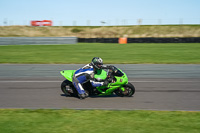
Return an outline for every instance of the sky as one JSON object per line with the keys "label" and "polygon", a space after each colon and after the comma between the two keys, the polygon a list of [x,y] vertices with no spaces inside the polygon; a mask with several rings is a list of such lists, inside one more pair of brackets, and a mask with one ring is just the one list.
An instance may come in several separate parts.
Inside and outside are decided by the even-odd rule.
{"label": "sky", "polygon": [[0,0],[0,26],[9,25],[30,25],[30,20],[52,20],[54,26],[97,26],[126,25],[155,25],[159,24],[163,25],[168,24],[200,24],[200,0]]}

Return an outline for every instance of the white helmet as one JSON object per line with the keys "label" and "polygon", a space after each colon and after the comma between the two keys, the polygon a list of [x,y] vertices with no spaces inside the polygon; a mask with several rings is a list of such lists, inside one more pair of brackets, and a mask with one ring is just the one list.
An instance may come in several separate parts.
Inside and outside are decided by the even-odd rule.
{"label": "white helmet", "polygon": [[97,69],[101,69],[101,68],[103,64],[103,60],[99,57],[94,57],[92,60],[91,64]]}

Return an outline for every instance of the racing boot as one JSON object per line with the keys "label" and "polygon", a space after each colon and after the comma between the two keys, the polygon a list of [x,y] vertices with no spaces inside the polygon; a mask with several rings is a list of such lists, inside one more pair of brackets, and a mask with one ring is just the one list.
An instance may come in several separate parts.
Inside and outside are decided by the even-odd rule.
{"label": "racing boot", "polygon": [[81,99],[85,99],[86,97],[85,93],[83,94],[78,94],[79,98]]}
{"label": "racing boot", "polygon": [[89,97],[89,91],[87,90],[85,90],[85,94],[84,92],[86,98]]}

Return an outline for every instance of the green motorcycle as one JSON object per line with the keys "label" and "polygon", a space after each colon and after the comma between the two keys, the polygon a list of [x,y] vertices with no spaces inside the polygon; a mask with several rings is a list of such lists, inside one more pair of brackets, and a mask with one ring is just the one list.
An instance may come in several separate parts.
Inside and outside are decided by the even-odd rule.
{"label": "green motorcycle", "polygon": [[[120,69],[114,66],[112,66],[112,68],[107,70],[101,69],[102,70],[97,70],[94,76],[96,79],[104,81],[106,80],[109,82],[107,86],[102,86],[96,87],[94,88],[89,81],[83,84],[83,87],[85,90],[89,95],[90,96],[106,96],[116,94],[117,96],[126,97],[131,97],[135,92],[135,88],[129,81],[128,83],[128,78],[126,74]],[[60,71],[61,75],[65,77],[67,79],[62,82],[61,87],[62,92],[67,96],[73,96],[77,97],[78,95],[78,93],[74,86],[72,82],[73,76],[76,70],[62,70],[64,71]]]}

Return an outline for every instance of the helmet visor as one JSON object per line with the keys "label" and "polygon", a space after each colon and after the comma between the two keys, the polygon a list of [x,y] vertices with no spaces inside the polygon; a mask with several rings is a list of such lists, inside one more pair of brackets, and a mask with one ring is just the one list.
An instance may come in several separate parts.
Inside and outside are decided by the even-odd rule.
{"label": "helmet visor", "polygon": [[103,64],[104,63],[96,63],[97,68],[100,68],[98,69],[102,68]]}

